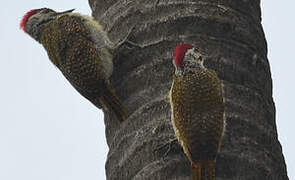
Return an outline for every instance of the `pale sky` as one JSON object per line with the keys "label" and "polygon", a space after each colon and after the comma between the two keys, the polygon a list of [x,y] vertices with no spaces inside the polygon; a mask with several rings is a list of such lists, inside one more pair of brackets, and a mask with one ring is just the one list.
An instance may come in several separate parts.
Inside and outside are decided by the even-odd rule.
{"label": "pale sky", "polygon": [[[90,180],[105,179],[105,162],[108,150],[105,139],[104,130],[103,114],[73,89],[58,70],[50,62],[43,47],[19,29],[19,23],[22,17],[28,10],[36,8],[47,7],[60,11],[75,8],[77,12],[90,15],[91,11],[87,0],[64,1],[56,0],[40,0],[14,1],[4,1],[0,9],[0,17],[2,24],[0,30],[0,79],[1,85],[0,100],[0,180],[80,180],[85,179]],[[262,0],[263,25],[268,43],[268,56],[271,66],[274,89],[274,97],[277,111],[276,115],[279,138],[282,145],[284,154],[288,167],[288,173],[290,180],[295,179],[295,147],[293,139],[295,132],[292,128],[295,124],[295,117],[293,113],[295,104],[294,83],[295,72],[294,68],[295,64],[292,57],[295,39],[293,34],[295,30],[294,12],[295,2],[291,0],[279,1]]]}

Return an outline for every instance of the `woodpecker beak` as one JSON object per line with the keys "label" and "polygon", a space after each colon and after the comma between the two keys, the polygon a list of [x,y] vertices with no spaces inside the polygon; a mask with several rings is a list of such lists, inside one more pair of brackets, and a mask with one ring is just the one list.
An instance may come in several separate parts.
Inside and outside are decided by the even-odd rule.
{"label": "woodpecker beak", "polygon": [[71,9],[66,11],[56,13],[55,15],[60,15],[68,13],[70,13],[76,9]]}

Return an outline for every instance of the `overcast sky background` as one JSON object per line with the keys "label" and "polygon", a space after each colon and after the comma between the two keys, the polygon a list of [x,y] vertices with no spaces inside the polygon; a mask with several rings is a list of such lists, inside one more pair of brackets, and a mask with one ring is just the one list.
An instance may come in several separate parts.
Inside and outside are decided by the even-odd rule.
{"label": "overcast sky background", "polygon": [[[89,180],[105,179],[105,162],[108,150],[105,139],[104,130],[103,114],[74,90],[58,70],[50,62],[43,47],[19,29],[19,23],[22,17],[28,10],[43,7],[48,7],[59,11],[76,8],[76,12],[91,15],[91,11],[87,0],[49,0],[38,0],[16,1],[10,0],[1,3],[0,12],[1,25],[0,32],[0,122],[0,180],[80,180],[84,179]],[[294,36],[295,28],[294,13],[295,0],[276,1],[262,0],[263,25],[268,43],[268,56],[271,66],[274,89],[274,97],[277,111],[276,115],[279,138],[282,145],[284,154],[288,167],[288,173],[290,180],[295,179],[295,147],[294,142],[295,130],[293,130],[295,117],[295,94],[294,81],[295,77],[294,44],[295,40]]]}

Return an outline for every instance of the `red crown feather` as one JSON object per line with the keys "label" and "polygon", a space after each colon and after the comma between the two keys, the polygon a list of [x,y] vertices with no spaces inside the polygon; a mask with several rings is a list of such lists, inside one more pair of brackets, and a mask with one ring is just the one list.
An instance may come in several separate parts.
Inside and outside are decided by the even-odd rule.
{"label": "red crown feather", "polygon": [[28,20],[32,15],[36,14],[38,10],[36,9],[32,9],[34,10],[31,10],[24,15],[22,19],[20,24],[20,28],[25,32],[26,32],[25,26]]}
{"label": "red crown feather", "polygon": [[177,45],[175,49],[174,50],[174,58],[175,64],[179,67],[183,66],[182,65],[182,62],[184,58],[185,54],[187,51],[188,50],[194,47],[190,44],[186,43],[182,43],[178,45]]}

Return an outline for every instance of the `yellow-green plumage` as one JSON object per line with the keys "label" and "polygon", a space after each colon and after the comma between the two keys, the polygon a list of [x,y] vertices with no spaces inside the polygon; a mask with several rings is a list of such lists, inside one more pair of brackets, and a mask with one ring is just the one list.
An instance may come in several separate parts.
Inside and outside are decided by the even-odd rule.
{"label": "yellow-green plumage", "polygon": [[[112,59],[111,48],[106,45],[108,44],[103,44],[104,46],[98,48],[90,28],[90,26],[95,26],[89,20],[81,15],[70,13],[58,17],[47,25],[40,34],[40,42],[47,51],[49,58],[61,71],[64,75],[75,88],[81,94],[89,100],[100,109],[103,104],[113,111],[121,121],[127,118],[127,111],[122,105],[110,86],[108,78],[109,78],[112,72]],[[102,31],[102,29],[96,29],[97,32]],[[97,25],[98,28],[102,28]],[[103,37],[97,36],[103,39]]]}
{"label": "yellow-green plumage", "polygon": [[191,163],[193,171],[193,179],[198,180],[213,180],[214,178],[215,161],[219,148],[223,134],[224,128],[224,110],[223,89],[222,84],[215,72],[204,68],[189,72],[188,72],[180,76],[174,75],[173,79],[173,83],[169,94],[171,107],[172,118],[171,118],[173,127],[177,138],[183,148],[186,155]]}

